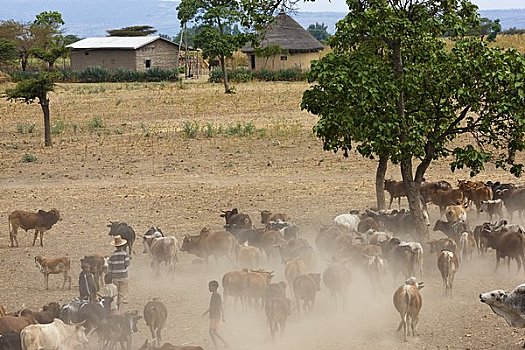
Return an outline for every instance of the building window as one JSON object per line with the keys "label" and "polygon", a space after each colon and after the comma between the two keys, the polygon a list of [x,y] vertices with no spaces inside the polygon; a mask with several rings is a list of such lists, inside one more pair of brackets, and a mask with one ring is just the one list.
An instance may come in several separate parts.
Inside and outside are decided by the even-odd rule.
{"label": "building window", "polygon": [[151,67],[151,61],[152,60],[148,59],[146,60],[145,61],[145,68],[147,69]]}
{"label": "building window", "polygon": [[280,57],[280,60],[283,61],[287,61],[287,57],[288,56],[284,55]]}

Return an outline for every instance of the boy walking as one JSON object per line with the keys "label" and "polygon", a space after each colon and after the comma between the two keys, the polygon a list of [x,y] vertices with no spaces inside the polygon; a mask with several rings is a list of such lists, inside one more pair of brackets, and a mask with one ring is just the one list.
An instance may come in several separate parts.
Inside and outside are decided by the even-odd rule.
{"label": "boy walking", "polygon": [[219,321],[225,322],[221,295],[217,291],[219,284],[217,281],[213,280],[208,283],[209,290],[212,294],[210,301],[210,306],[207,311],[203,313],[203,317],[207,314],[209,314],[209,333],[212,340],[216,349],[218,349],[217,338],[222,341],[224,347],[228,347],[227,343],[218,333]]}

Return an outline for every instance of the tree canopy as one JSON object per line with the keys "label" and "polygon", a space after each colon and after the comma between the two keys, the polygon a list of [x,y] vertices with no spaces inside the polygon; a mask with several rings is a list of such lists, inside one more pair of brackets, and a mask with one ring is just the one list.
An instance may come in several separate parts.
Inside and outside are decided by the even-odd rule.
{"label": "tree canopy", "polygon": [[37,15],[30,27],[30,29],[33,39],[33,46],[30,51],[33,56],[47,63],[49,69],[52,69],[56,60],[67,55],[68,51],[65,46],[64,38],[60,28],[64,23],[62,16],[58,11],[47,11]]}
{"label": "tree canopy", "polygon": [[[362,156],[386,158],[401,165],[401,175],[407,189],[409,207],[413,212],[421,234],[425,233],[419,198],[419,187],[432,161],[453,155],[452,170],[468,166],[473,176],[482,170],[485,163],[490,162],[507,169],[517,176],[521,174],[522,165],[515,162],[515,153],[524,149],[525,121],[525,93],[525,59],[516,51],[491,48],[479,40],[455,40],[453,50],[448,50],[440,38],[452,28],[457,38],[479,23],[476,6],[466,0],[444,1],[370,1],[348,0],[349,14],[337,24],[337,32],[329,41],[334,51],[314,64],[309,79],[316,83],[303,94],[302,107],[319,116],[315,131],[327,150],[348,152],[354,144]],[[468,133],[473,142],[465,142],[457,138]],[[384,188],[376,183],[376,190]],[[414,161],[417,165],[413,172]]]}
{"label": "tree canopy", "polygon": [[116,29],[107,30],[107,36],[132,37],[139,36],[147,36],[153,34],[158,31],[151,26],[147,25],[135,25],[137,26],[132,26]]}
{"label": "tree canopy", "polygon": [[307,31],[315,38],[321,42],[326,42],[326,40],[331,36],[328,32],[328,27],[323,23],[325,22],[321,23],[316,22],[315,24],[311,24],[307,27]]}

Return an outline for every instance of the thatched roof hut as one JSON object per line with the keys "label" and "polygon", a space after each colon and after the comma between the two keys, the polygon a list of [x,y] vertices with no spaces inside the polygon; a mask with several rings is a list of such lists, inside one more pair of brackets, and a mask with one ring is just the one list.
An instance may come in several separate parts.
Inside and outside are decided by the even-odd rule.
{"label": "thatched roof hut", "polygon": [[325,47],[296,21],[284,12],[280,12],[275,19],[261,35],[263,35],[260,45],[261,49],[272,47],[279,47],[281,52],[268,56],[260,55],[260,51],[248,44],[240,50],[247,54],[252,70],[259,70],[264,68],[274,70],[290,68],[298,68],[302,70],[310,69],[310,60],[319,59],[319,53]]}

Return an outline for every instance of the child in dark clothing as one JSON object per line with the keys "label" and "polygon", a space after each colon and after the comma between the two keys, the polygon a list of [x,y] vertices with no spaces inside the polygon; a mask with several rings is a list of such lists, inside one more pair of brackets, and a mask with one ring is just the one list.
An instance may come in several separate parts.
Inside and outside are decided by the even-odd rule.
{"label": "child in dark clothing", "polygon": [[82,271],[79,276],[79,290],[81,299],[87,298],[90,302],[98,300],[96,295],[97,291],[93,275],[90,271],[90,265],[86,264],[81,264]]}
{"label": "child in dark clothing", "polygon": [[207,314],[209,314],[209,333],[212,340],[216,349],[218,348],[216,338],[220,339],[223,343],[224,347],[228,347],[227,343],[217,332],[220,320],[223,322],[225,322],[221,295],[217,291],[219,285],[217,281],[214,280],[209,282],[209,290],[212,294],[210,301],[210,306],[208,310],[202,314],[203,318]]}

